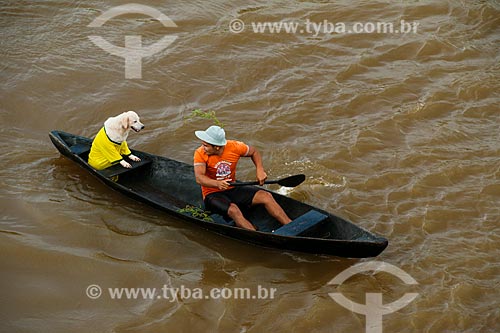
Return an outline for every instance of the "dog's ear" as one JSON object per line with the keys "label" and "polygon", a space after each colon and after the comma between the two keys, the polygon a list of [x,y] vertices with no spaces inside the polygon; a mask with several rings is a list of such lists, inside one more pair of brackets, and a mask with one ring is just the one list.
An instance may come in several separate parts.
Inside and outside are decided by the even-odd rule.
{"label": "dog's ear", "polygon": [[121,125],[123,129],[128,129],[129,127],[130,122],[130,118],[128,114],[126,113],[124,113],[122,118],[121,121]]}

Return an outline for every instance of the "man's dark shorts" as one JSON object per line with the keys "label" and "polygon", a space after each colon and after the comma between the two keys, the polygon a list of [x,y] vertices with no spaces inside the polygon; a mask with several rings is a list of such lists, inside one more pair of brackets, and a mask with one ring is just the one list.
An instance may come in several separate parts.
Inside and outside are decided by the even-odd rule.
{"label": "man's dark shorts", "polygon": [[230,205],[232,203],[236,204],[241,210],[245,210],[250,208],[253,199],[256,193],[260,189],[252,186],[238,186],[231,189],[224,191],[212,193],[206,196],[204,201],[205,209],[213,213],[214,213],[226,216]]}

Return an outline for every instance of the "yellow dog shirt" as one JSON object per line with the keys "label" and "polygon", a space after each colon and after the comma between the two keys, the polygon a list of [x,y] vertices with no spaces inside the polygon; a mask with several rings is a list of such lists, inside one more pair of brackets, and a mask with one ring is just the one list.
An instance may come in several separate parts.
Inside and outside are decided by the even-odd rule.
{"label": "yellow dog shirt", "polygon": [[127,156],[131,154],[126,141],[119,143],[112,141],[107,135],[104,126],[98,133],[92,142],[92,146],[89,155],[88,163],[97,170],[101,170],[109,167],[119,162],[123,159],[121,155]]}

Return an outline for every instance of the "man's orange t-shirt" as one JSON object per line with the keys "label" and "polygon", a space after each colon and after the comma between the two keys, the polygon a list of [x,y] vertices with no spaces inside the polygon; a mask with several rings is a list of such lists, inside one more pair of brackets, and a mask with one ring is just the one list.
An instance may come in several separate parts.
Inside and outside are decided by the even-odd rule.
{"label": "man's orange t-shirt", "polygon": [[[236,169],[237,163],[242,156],[247,156],[250,147],[241,141],[227,140],[227,142],[223,152],[221,155],[207,155],[201,145],[194,153],[194,165],[206,165],[206,176],[212,179],[218,180],[231,179],[232,182],[236,181]],[[202,190],[203,198],[212,193],[222,191],[217,188],[214,188],[202,186]]]}

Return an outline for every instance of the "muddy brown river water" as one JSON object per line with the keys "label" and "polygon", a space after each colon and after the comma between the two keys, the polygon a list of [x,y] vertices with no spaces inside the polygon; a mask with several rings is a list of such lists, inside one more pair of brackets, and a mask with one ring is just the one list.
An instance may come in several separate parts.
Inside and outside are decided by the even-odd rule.
{"label": "muddy brown river water", "polygon": [[[166,16],[177,26],[165,27],[160,20],[139,13],[115,16],[97,27],[88,25],[107,10],[127,3],[123,1],[0,1],[1,96],[0,101],[2,147],[0,245],[0,332],[368,332],[365,317],[337,304],[328,294],[340,292],[356,303],[364,303],[368,293],[381,293],[385,305],[411,292],[419,295],[405,307],[383,316],[382,332],[498,332],[500,328],[500,132],[500,2],[490,1],[141,1]],[[228,137],[244,141],[260,149],[270,179],[303,172],[308,180],[286,194],[334,213],[389,239],[389,246],[379,257],[359,260],[281,252],[245,244],[206,232],[118,194],[57,153],[46,135],[54,129],[91,137],[96,134],[106,118],[133,109],[147,126],[143,132],[129,135],[130,147],[191,163],[194,149],[200,145],[192,132],[211,126],[210,121],[184,119],[196,108],[214,110],[225,126]],[[144,49],[168,36],[176,36],[170,45],[138,61],[143,66],[130,68],[139,78],[125,78],[125,58],[108,53],[88,38],[99,35],[111,44],[124,48],[126,36],[141,36]],[[328,282],[350,266],[375,260],[393,265],[410,275],[418,284],[412,286],[386,272],[365,271],[336,286]],[[158,293],[118,298],[108,288],[154,288]],[[253,180],[255,173],[251,162],[241,161],[238,173],[241,180]],[[393,30],[369,33],[379,23],[393,23]],[[234,297],[234,291],[247,289],[254,297]],[[259,291],[274,292],[273,297],[257,297]],[[177,298],[170,297],[159,290],[176,291]],[[417,25],[411,32],[401,22]],[[211,295],[212,289],[226,292]]]}

